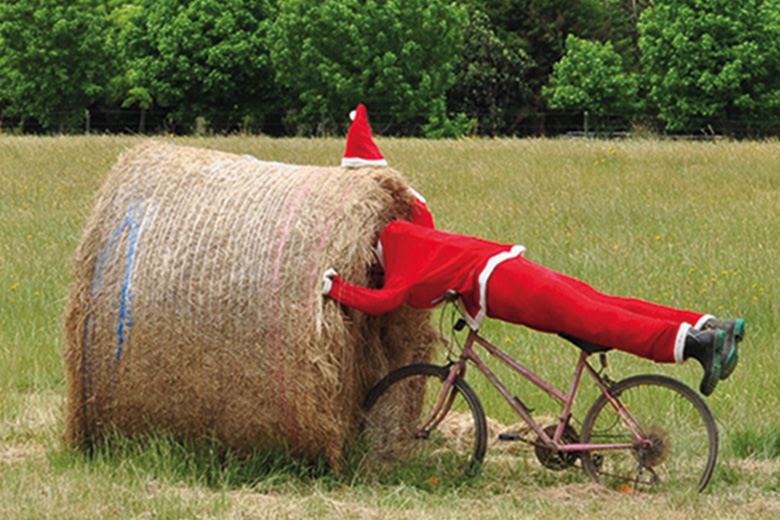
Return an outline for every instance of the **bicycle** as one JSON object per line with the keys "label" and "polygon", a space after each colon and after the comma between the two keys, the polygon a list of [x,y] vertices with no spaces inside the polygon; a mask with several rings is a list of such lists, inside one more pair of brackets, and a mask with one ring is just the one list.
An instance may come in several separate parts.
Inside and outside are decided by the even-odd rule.
{"label": "bicycle", "polygon": [[[485,339],[461,317],[453,326],[457,332],[468,326],[468,335],[456,360],[449,356],[445,365],[423,364],[407,365],[389,373],[369,391],[364,404],[366,449],[375,467],[394,481],[412,481],[425,483],[454,482],[473,479],[479,475],[487,452],[488,434],[487,420],[480,399],[465,379],[467,365],[471,365],[485,375],[527,426],[531,439],[515,434],[504,434],[492,443],[522,440],[532,445],[536,458],[547,469],[560,470],[579,465],[590,479],[616,490],[646,492],[693,486],[699,491],[703,491],[712,476],[718,453],[718,429],[710,409],[698,394],[679,380],[659,374],[636,375],[615,383],[607,374],[607,348],[561,335],[581,350],[569,391],[561,391]],[[554,425],[543,426],[531,415],[533,410],[511,393],[474,350],[477,344],[560,403],[561,411]],[[573,423],[572,410],[584,374],[588,374],[598,389],[598,396],[585,415],[578,433]],[[597,370],[589,360],[596,353],[602,365]],[[453,303],[458,295],[450,292],[445,298]]]}

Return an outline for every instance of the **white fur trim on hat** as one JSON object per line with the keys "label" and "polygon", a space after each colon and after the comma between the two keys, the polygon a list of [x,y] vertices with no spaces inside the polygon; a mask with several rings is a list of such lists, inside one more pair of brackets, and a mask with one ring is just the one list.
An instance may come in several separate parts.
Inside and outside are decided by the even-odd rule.
{"label": "white fur trim on hat", "polygon": [[341,167],[352,167],[381,166],[387,166],[388,164],[385,159],[372,159],[374,160],[366,159],[359,158],[349,157],[342,158]]}

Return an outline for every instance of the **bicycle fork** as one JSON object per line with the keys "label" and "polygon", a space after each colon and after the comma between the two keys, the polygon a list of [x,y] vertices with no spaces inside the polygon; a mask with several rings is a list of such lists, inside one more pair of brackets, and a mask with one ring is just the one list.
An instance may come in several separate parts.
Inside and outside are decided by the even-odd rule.
{"label": "bicycle fork", "polygon": [[451,409],[456,397],[456,391],[454,388],[454,381],[465,369],[465,360],[455,364],[450,368],[449,372],[437,401],[436,405],[430,414],[415,432],[415,438],[428,438],[429,432],[436,428],[443,420],[447,415]]}

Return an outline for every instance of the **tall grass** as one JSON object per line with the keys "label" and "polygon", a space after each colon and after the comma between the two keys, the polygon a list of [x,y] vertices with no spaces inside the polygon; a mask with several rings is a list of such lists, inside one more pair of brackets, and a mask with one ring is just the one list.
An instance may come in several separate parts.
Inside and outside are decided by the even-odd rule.
{"label": "tall grass", "polygon": [[[774,352],[778,325],[777,281],[780,277],[780,142],[587,141],[558,139],[437,141],[380,139],[379,144],[391,165],[403,172],[428,199],[439,228],[504,242],[525,244],[528,258],[582,279],[604,291],[748,320],[748,335],[740,352],[740,367],[707,401],[721,424],[722,454],[710,496],[652,499],[617,497],[532,467],[520,469],[511,482],[482,482],[475,487],[437,494],[404,487],[377,488],[354,482],[317,477],[287,465],[254,481],[239,462],[198,458],[165,439],[145,445],[132,444],[88,457],[68,452],[60,442],[64,386],[59,325],[69,282],[70,261],[95,192],[119,152],[139,141],[132,137],[0,137],[0,381],[0,518],[188,517],[459,517],[515,515],[533,517],[622,515],[633,512],[639,502],[654,515],[688,518],[704,507],[712,517],[752,517],[774,511],[780,485],[777,442],[780,359]],[[175,140],[180,143],[251,154],[264,159],[307,164],[337,165],[343,152],[343,140],[269,139],[258,136]],[[493,322],[483,332],[554,383],[566,385],[577,353],[560,339]],[[697,365],[661,366],[614,352],[610,361],[613,377],[648,371],[667,372],[696,388],[701,374]],[[514,421],[506,405],[477,377],[471,376],[489,415],[504,422]],[[540,395],[500,368],[496,369],[530,406],[546,410]],[[255,468],[264,467],[275,464],[258,458]]]}

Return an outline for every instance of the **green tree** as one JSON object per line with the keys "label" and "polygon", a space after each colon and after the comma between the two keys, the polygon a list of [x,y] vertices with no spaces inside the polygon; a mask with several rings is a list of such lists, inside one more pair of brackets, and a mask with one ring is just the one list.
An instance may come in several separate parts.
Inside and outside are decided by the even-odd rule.
{"label": "green tree", "polygon": [[299,133],[332,132],[342,127],[350,110],[362,102],[369,107],[373,126],[388,131],[405,131],[426,126],[428,132],[434,132],[451,124],[445,112],[445,94],[454,81],[453,66],[460,52],[462,27],[465,22],[465,11],[445,0],[280,0],[279,14],[271,34],[271,51],[278,81],[290,94],[289,120],[296,125]]}
{"label": "green tree", "polygon": [[198,117],[205,118],[220,129],[230,128],[250,118],[261,120],[273,107],[274,91],[273,74],[266,44],[266,33],[275,13],[271,0],[139,0],[123,7],[116,15],[118,25],[117,44],[126,57],[126,69],[121,81],[122,102],[124,106],[138,106],[143,110],[155,107],[170,109],[169,118],[172,123],[192,126]]}
{"label": "green tree", "polygon": [[652,4],[652,0],[612,0],[617,5],[609,10],[614,13],[611,26],[607,40],[612,41],[616,51],[621,55],[627,68],[633,72],[640,72],[640,54],[638,45],[639,35],[639,22],[642,12]]}
{"label": "green tree", "polygon": [[649,89],[649,98],[668,130],[690,132],[709,127],[721,131],[730,131],[734,125],[747,130],[780,123],[780,46],[780,0],[745,0],[738,2],[727,0],[658,0],[641,17],[639,42],[644,70],[644,82]]}
{"label": "green tree", "polygon": [[[3,53],[0,50],[0,131],[2,131],[2,119],[7,103],[8,95],[6,92],[8,88],[7,81],[10,75],[10,72],[5,63],[6,60]],[[0,49],[4,49],[4,43],[2,37],[0,37]]]}
{"label": "green tree", "polygon": [[12,1],[0,2],[0,65],[4,70],[0,91],[6,103],[5,112],[12,116],[35,119],[46,129],[56,128],[63,132],[81,123],[88,107],[101,97],[106,86],[111,60],[104,50],[108,20],[104,3],[98,0],[29,0],[24,2]]}
{"label": "green tree", "polygon": [[583,112],[587,111],[597,116],[610,116],[614,120],[624,122],[632,117],[639,109],[638,86],[636,76],[626,72],[621,58],[614,50],[610,42],[602,43],[584,40],[570,34],[566,41],[566,54],[554,67],[554,71],[550,78],[550,85],[543,90],[549,106],[554,109]]}
{"label": "green tree", "polygon": [[109,0],[110,11],[109,16],[111,22],[106,45],[111,55],[115,57],[122,66],[117,68],[115,75],[109,80],[106,96],[107,103],[113,107],[119,106],[126,108],[137,106],[142,111],[138,126],[138,132],[143,134],[146,130],[146,117],[147,111],[155,106],[154,101],[149,91],[141,85],[143,81],[130,66],[131,49],[136,47],[129,40],[128,34],[138,34],[130,24],[130,18],[137,14],[141,7],[131,2],[123,0]]}
{"label": "green tree", "polygon": [[610,38],[613,25],[613,15],[622,11],[614,6],[619,0],[470,0],[469,2],[488,14],[496,28],[498,36],[511,47],[514,40],[520,43],[532,60],[533,66],[529,71],[528,80],[531,84],[536,95],[540,95],[542,86],[547,84],[554,63],[558,62],[565,52],[565,42],[568,35],[573,34],[582,38],[604,41]]}
{"label": "green tree", "polygon": [[453,112],[463,112],[478,120],[478,133],[494,134],[511,132],[513,124],[518,118],[531,97],[531,91],[525,80],[526,73],[531,64],[530,59],[519,45],[512,46],[498,37],[488,16],[479,10],[474,10],[469,17],[469,22],[464,30],[464,51],[455,69],[457,81],[448,93],[448,103]]}

